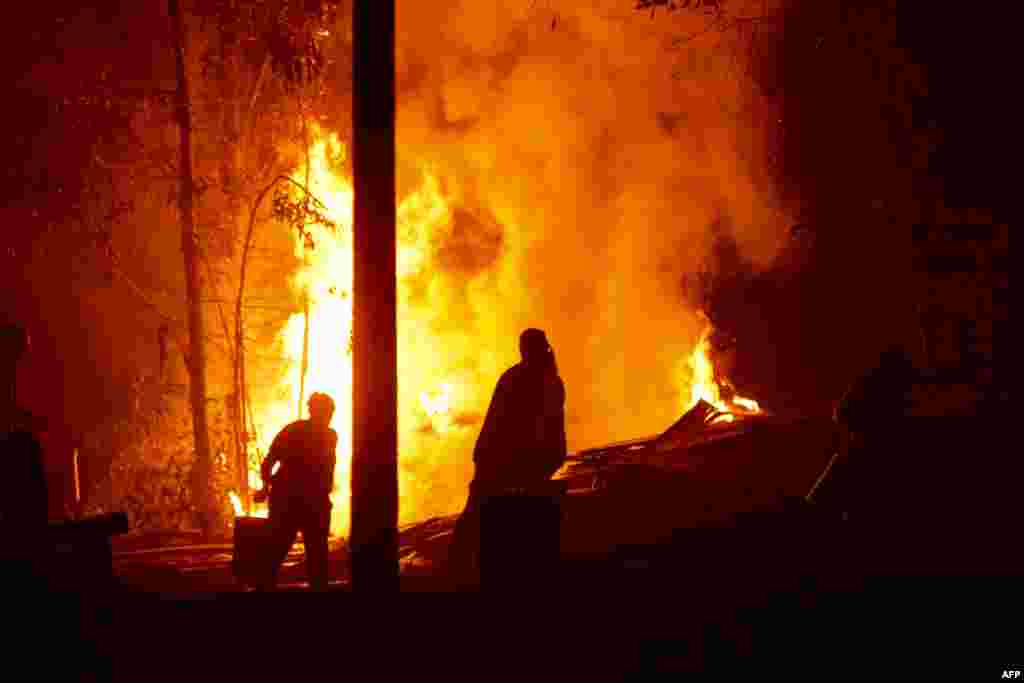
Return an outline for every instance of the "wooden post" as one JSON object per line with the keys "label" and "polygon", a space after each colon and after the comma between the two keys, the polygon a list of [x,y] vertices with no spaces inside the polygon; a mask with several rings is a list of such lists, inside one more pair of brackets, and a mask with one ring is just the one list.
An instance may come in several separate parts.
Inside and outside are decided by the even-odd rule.
{"label": "wooden post", "polygon": [[397,436],[397,388],[395,190],[394,0],[358,0],[354,5],[353,114],[354,236],[353,388],[353,451],[351,471],[351,528],[352,586],[355,591],[398,591],[397,521],[398,517]]}

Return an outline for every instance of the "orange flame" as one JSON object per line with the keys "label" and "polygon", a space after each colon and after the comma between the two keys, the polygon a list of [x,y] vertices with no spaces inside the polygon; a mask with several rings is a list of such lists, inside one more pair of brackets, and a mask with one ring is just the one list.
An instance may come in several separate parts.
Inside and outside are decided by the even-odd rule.
{"label": "orange flame", "polygon": [[710,358],[710,335],[712,328],[708,324],[702,334],[695,349],[687,361],[691,372],[689,410],[702,399],[724,415],[720,419],[724,422],[733,422],[738,414],[756,414],[762,412],[756,400],[734,395],[727,400],[722,395],[721,381],[716,375],[714,366]]}
{"label": "orange flame", "polygon": [[[399,322],[399,472],[400,524],[417,521],[431,515],[453,513],[464,503],[469,460],[458,461],[458,454],[469,454],[476,427],[454,416],[483,413],[489,399],[494,361],[488,357],[485,369],[468,369],[449,350],[452,337],[442,338],[436,330],[437,310],[443,310],[450,295],[433,262],[432,239],[452,224],[453,214],[438,178],[425,171],[420,187],[400,201],[397,208],[397,259]],[[254,419],[261,432],[256,447],[265,454],[276,432],[296,418],[296,407],[315,391],[328,393],[336,402],[333,426],[339,436],[331,528],[336,536],[346,536],[349,522],[349,489],[352,429],[352,359],[349,349],[353,310],[353,183],[334,169],[328,160],[342,156],[345,149],[337,135],[316,129],[310,151],[310,191],[326,206],[324,213],[338,226],[334,232],[319,225],[306,226],[316,247],[308,249],[300,235],[294,234],[294,250],[302,265],[293,278],[291,295],[298,302],[304,294],[309,300],[309,361],[303,396],[299,397],[305,323],[303,311],[292,315],[278,335],[288,368],[276,384],[277,393],[253,400]],[[755,401],[737,396],[723,401],[709,354],[708,327],[688,360],[692,381],[680,387],[693,404],[703,398],[724,413],[726,419],[760,410]],[[466,356],[479,356],[473,337],[456,333]],[[257,467],[249,472],[249,489],[258,490],[262,483]],[[230,497],[236,515],[244,514],[241,500],[233,491]],[[249,515],[267,517],[266,505],[255,505]],[[292,178],[304,182],[306,168],[298,168]]]}
{"label": "orange flame", "polygon": [[235,517],[244,515],[244,512],[241,500],[237,493],[231,490],[228,495],[234,511]]}
{"label": "orange flame", "polygon": [[421,392],[420,397],[420,404],[430,420],[431,427],[440,433],[445,433],[452,425],[452,410],[453,386],[451,382],[443,382],[437,392]]}
{"label": "orange flame", "polygon": [[[303,294],[309,297],[309,359],[304,396],[299,397],[302,352],[305,325],[304,312],[292,314],[279,335],[289,367],[279,383],[280,395],[254,407],[255,419],[264,431],[257,446],[265,453],[276,431],[295,419],[295,407],[313,392],[325,392],[335,400],[336,409],[332,425],[339,436],[331,528],[336,535],[345,535],[349,520],[349,502],[347,494],[350,474],[352,426],[352,358],[348,346],[352,329],[353,245],[353,183],[332,169],[328,160],[342,155],[345,149],[338,136],[317,129],[310,150],[310,190],[326,207],[325,213],[336,225],[334,232],[320,225],[306,225],[315,246],[310,250],[296,233],[294,247],[303,264],[291,282],[298,298]],[[404,459],[425,423],[433,434],[444,436],[459,431],[453,423],[451,410],[457,394],[479,399],[472,387],[458,385],[436,361],[436,348],[441,346],[428,330],[415,330],[416,349],[407,350],[399,359],[400,450]],[[451,218],[449,206],[435,177],[426,173],[422,186],[398,204],[398,223],[397,268],[399,281],[423,272],[429,261],[432,232]],[[403,522],[420,519],[420,509],[429,488],[400,462],[400,506]],[[410,307],[408,290],[399,287],[399,312]],[[400,326],[414,325],[415,317],[401,314]],[[259,473],[250,471],[250,487],[259,488]],[[292,177],[301,183],[305,178],[305,168],[296,169]],[[440,458],[441,449],[433,448],[429,457]],[[259,506],[256,513],[265,516],[265,507]]]}

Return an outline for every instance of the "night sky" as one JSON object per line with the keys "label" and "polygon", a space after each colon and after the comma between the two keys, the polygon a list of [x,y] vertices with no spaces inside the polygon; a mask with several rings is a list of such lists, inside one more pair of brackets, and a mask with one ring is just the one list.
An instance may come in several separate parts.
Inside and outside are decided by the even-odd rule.
{"label": "night sky", "polygon": [[[912,296],[911,229],[916,222],[933,220],[941,200],[951,207],[996,207],[1014,173],[995,172],[1007,132],[1007,109],[995,103],[999,93],[1013,88],[1014,75],[996,53],[1003,43],[990,37],[993,21],[977,6],[945,7],[944,3],[900,2],[837,3],[797,0],[786,16],[786,39],[765,56],[758,79],[765,90],[783,93],[782,128],[778,138],[777,180],[785,195],[800,198],[808,245],[767,272],[756,273],[722,247],[713,313],[716,323],[737,338],[736,385],[768,406],[823,413],[854,375],[884,345],[905,337],[907,297]],[[88,320],[91,293],[108,286],[102,269],[83,266],[80,246],[71,243],[39,253],[39,238],[48,225],[58,230],[78,200],[83,181],[79,172],[97,140],[123,132],[117,113],[71,124],[57,104],[111,63],[125,82],[161,83],[154,41],[140,38],[164,20],[129,3],[93,2],[94,10],[54,10],[52,3],[22,3],[5,36],[3,69],[6,176],[3,183],[3,313],[30,328],[34,346],[20,373],[19,399],[48,422],[51,452],[65,452],[74,438],[121,407],[121,388],[131,367],[132,346],[124,337],[138,311],[126,305],[124,329],[96,329]]]}

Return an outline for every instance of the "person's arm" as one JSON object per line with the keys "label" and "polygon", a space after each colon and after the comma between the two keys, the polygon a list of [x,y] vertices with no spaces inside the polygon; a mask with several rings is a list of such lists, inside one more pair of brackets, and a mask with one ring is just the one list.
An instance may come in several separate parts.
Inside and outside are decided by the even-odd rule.
{"label": "person's arm", "polygon": [[261,477],[265,488],[269,486],[274,465],[281,461],[285,449],[285,445],[289,437],[289,429],[287,427],[277,434],[271,445],[267,455],[261,465]]}
{"label": "person's arm", "polygon": [[497,444],[495,442],[497,423],[505,405],[505,395],[508,383],[507,373],[502,375],[497,384],[490,403],[479,435],[475,445],[473,457],[474,463],[479,463],[483,460],[489,459],[489,455]]}

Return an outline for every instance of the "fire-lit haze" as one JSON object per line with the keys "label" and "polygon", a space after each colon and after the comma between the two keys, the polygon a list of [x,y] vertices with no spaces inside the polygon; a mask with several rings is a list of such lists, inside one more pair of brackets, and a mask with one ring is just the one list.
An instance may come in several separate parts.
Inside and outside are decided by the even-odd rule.
{"label": "fire-lit haze", "polygon": [[[661,431],[700,398],[731,412],[758,412],[756,402],[719,392],[708,352],[708,323],[687,300],[683,279],[706,266],[713,227],[735,240],[742,255],[759,267],[772,263],[787,221],[769,183],[761,117],[770,115],[746,75],[743,52],[721,38],[672,51],[672,39],[703,24],[700,17],[654,20],[620,0],[553,7],[527,3],[398,3],[398,317],[401,522],[459,511],[472,473],[472,447],[498,376],[518,360],[517,335],[528,326],[546,330],[567,388],[567,433],[570,451]],[[300,265],[280,300],[300,311],[303,292],[310,296],[309,363],[304,395],[324,390],[338,402],[332,426],[340,434],[332,531],[347,532],[351,432],[352,182],[328,159],[346,154],[346,132],[318,127],[309,154],[311,191],[326,205],[337,231],[312,226],[313,250],[294,237]],[[274,392],[263,391],[252,401],[263,453],[276,431],[297,417],[305,316],[299,311],[280,329],[278,339],[287,360]],[[292,177],[304,183],[306,169],[299,165]]]}

